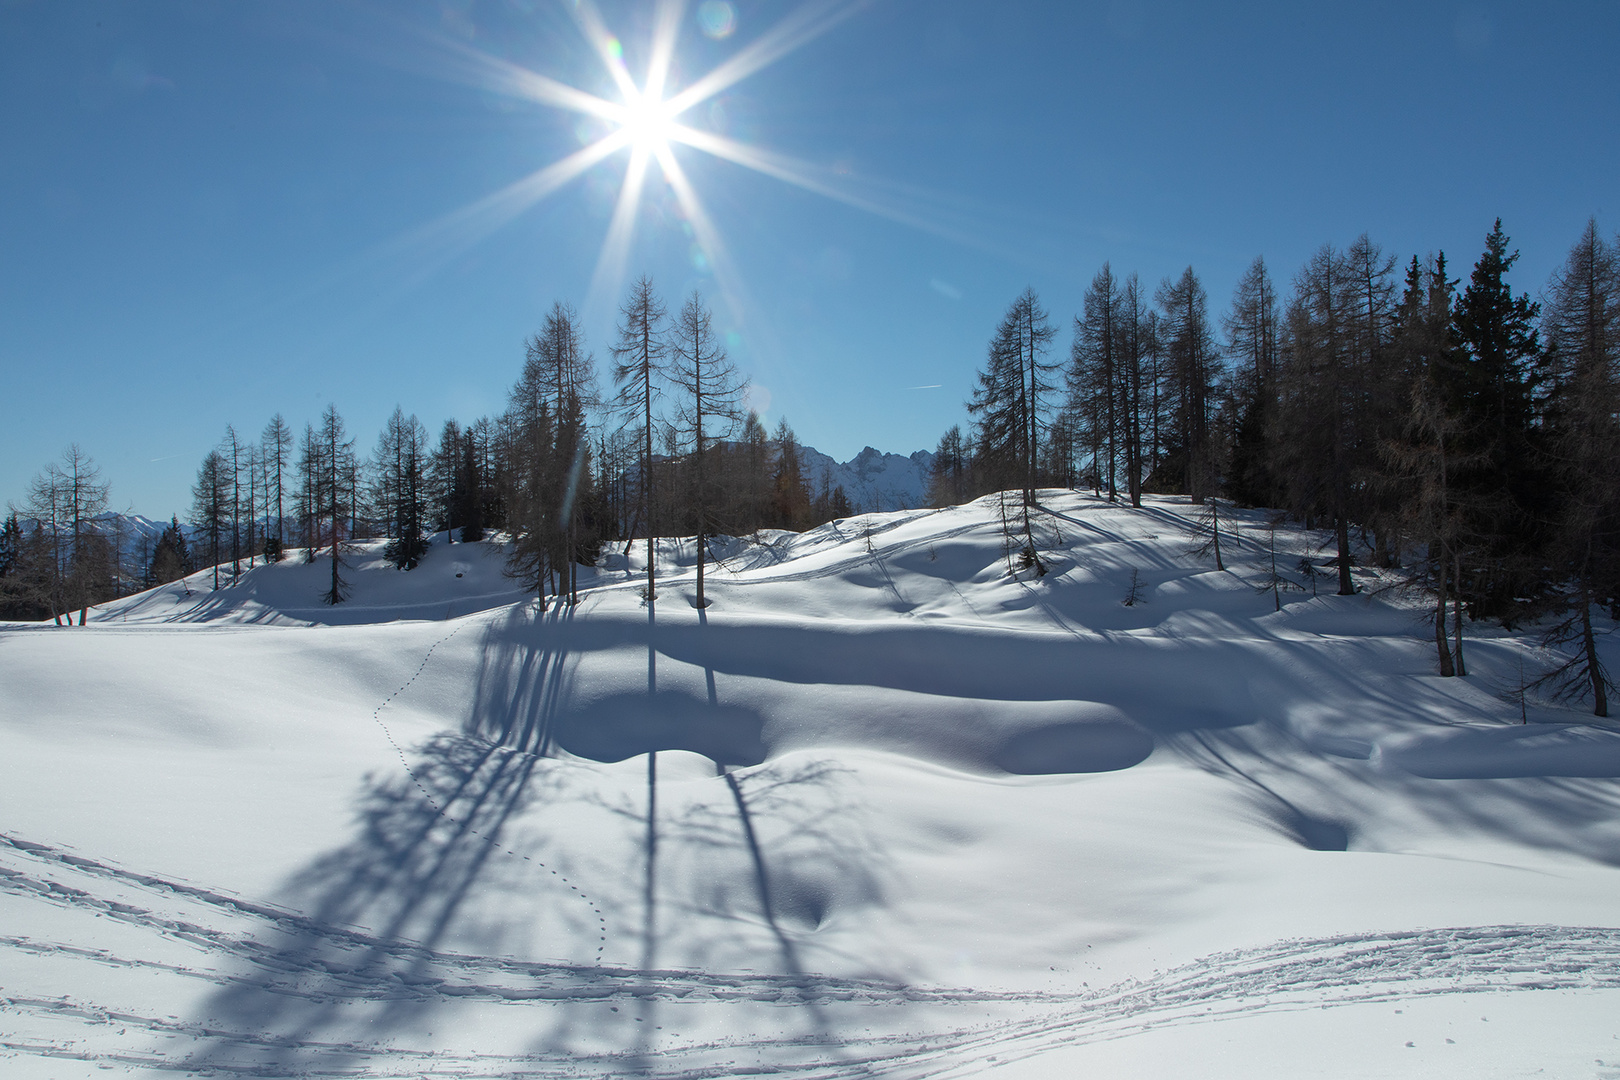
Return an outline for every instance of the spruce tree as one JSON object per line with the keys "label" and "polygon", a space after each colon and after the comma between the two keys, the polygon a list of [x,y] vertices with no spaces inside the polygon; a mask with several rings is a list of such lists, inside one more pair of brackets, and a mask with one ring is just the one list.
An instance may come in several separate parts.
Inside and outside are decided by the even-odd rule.
{"label": "spruce tree", "polygon": [[969,409],[977,418],[974,440],[976,451],[975,470],[985,477],[993,490],[1010,491],[1015,483],[1020,493],[1018,514],[1004,517],[1009,542],[1022,535],[1021,562],[1035,568],[1038,576],[1045,572],[1034,542],[1032,512],[1035,507],[1041,444],[1047,427],[1057,363],[1045,359],[1055,332],[1033,289],[1027,288],[1009,307],[989,344],[986,366],[981,372]]}
{"label": "spruce tree", "polygon": [[461,504],[460,488],[461,466],[461,428],[453,418],[444,423],[437,445],[430,456],[427,473],[429,518],[433,531],[445,531],[447,544],[454,542],[453,531],[457,523],[457,512]]}
{"label": "spruce tree", "polygon": [[459,537],[462,543],[480,542],[485,536],[484,516],[485,500],[483,495],[486,485],[484,468],[474,432],[469,429],[461,434],[459,441],[459,460],[455,492],[458,503],[453,517],[461,522]]}
{"label": "spruce tree", "polygon": [[427,548],[425,536],[427,505],[425,472],[428,453],[428,432],[415,416],[406,417],[397,405],[380,435],[372,457],[370,495],[372,511],[383,522],[388,539],[384,555],[400,570],[411,570],[419,563]]}
{"label": "spruce tree", "polygon": [[9,552],[4,572],[0,577],[0,619],[33,621],[48,619],[57,613],[50,600],[53,583],[53,542],[47,531],[37,519],[26,530],[22,527],[14,510],[0,529],[0,551]]}
{"label": "spruce tree", "polygon": [[20,586],[24,578],[24,568],[23,559],[25,538],[16,513],[13,509],[0,526],[0,619],[6,620],[23,618],[26,602]]}
{"label": "spruce tree", "polygon": [[23,540],[23,534],[14,509],[0,526],[0,580],[11,573],[17,565],[21,555]]}
{"label": "spruce tree", "polygon": [[1540,349],[1537,321],[1541,307],[1523,294],[1515,295],[1505,278],[1519,254],[1508,250],[1509,241],[1497,219],[1466,287],[1453,306],[1453,331],[1463,359],[1448,390],[1462,419],[1464,452],[1472,464],[1458,473],[1456,483],[1470,509],[1469,529],[1481,538],[1472,565],[1465,568],[1466,599],[1474,616],[1515,617],[1523,612],[1520,601],[1534,591],[1536,551],[1545,540],[1539,524],[1551,518],[1553,509],[1546,500],[1552,489],[1542,471],[1533,420],[1534,373]]}
{"label": "spruce tree", "polygon": [[147,571],[146,578],[149,586],[162,585],[182,578],[191,571],[190,555],[184,535],[177,518],[171,518],[171,522],[163,530],[154,549]]}

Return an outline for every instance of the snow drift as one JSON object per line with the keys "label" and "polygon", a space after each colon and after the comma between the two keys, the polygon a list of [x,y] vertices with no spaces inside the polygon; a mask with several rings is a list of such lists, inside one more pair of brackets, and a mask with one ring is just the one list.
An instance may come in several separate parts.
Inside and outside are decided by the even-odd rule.
{"label": "snow drift", "polygon": [[[1605,1074],[1620,1016],[1620,944],[1612,902],[1620,876],[1620,733],[1566,710],[1508,699],[1538,655],[1520,637],[1476,628],[1467,680],[1433,677],[1420,612],[1364,570],[1362,597],[1259,593],[1266,533],[1234,512],[1225,573],[1188,554],[1193,514],[1183,499],[1152,499],[1140,511],[1074,493],[1045,492],[1036,530],[1051,573],[1012,573],[994,498],[961,508],[862,515],[807,532],[725,542],[708,576],[709,609],[694,608],[691,542],[662,542],[660,599],[643,602],[644,545],[615,549],[573,608],[540,605],[502,576],[500,544],[437,545],[412,573],[391,570],[374,544],[349,555],[350,602],[321,606],[327,565],[290,559],[211,592],[208,574],[94,609],[88,627],[0,626],[0,1054],[8,1076],[89,1076],[108,1068],[271,1076],[568,1075],[1063,1075],[1212,1076]],[[1277,536],[1291,566],[1320,539],[1285,529]]]}

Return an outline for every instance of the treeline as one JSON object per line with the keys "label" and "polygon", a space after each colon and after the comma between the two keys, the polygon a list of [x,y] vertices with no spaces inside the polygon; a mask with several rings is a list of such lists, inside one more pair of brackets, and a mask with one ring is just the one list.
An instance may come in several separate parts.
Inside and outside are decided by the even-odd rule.
{"label": "treeline", "polygon": [[209,567],[211,588],[227,587],[250,566],[289,555],[331,565],[324,601],[335,604],[347,598],[344,553],[355,540],[387,538],[386,556],[403,571],[419,564],[435,531],[466,543],[500,532],[511,542],[507,572],[541,595],[577,599],[577,566],[595,564],[605,543],[647,541],[648,592],[655,596],[654,538],[693,535],[703,556],[713,535],[748,535],[764,528],[800,530],[852,512],[843,490],[805,476],[799,443],[784,419],[771,434],[745,405],[746,387],[722,347],[700,296],[693,294],[669,317],[649,280],[640,280],[623,306],[612,353],[612,394],[604,395],[573,309],[556,303],[529,341],[505,411],[467,424],[447,420],[435,439],[415,417],[396,407],[368,455],[360,453],[334,405],[297,434],[278,413],[254,440],[231,427],[200,464],[184,529],[177,514],[156,541],[130,547],[103,522],[109,488],[92,462],[75,446],[33,481],[22,508],[14,507],[0,531],[0,619],[50,619]]}
{"label": "treeline", "polygon": [[[1368,563],[1433,597],[1433,634],[1440,673],[1465,674],[1463,619],[1544,620],[1547,644],[1576,645],[1571,660],[1548,678],[1561,691],[1588,694],[1604,716],[1612,684],[1598,657],[1596,617],[1620,607],[1620,260],[1591,222],[1537,301],[1507,283],[1517,254],[1497,221],[1464,285],[1441,252],[1401,264],[1366,237],[1316,252],[1281,291],[1261,259],[1247,269],[1218,325],[1192,268],[1152,289],[1104,264],[1086,291],[1066,359],[1052,355],[1057,330],[1032,289],[1017,298],[995,330],[970,403],[970,430],[953,427],[939,440],[930,496],[940,506],[1001,490],[1027,564],[1043,570],[1031,520],[1040,487],[1082,487],[1139,505],[1143,493],[1180,493],[1214,509],[1221,500],[1278,508],[1333,534],[1339,593],[1354,593],[1353,566]],[[464,425],[448,420],[436,438],[397,408],[368,456],[360,456],[334,407],[298,436],[276,415],[254,441],[230,428],[200,466],[186,533],[177,517],[132,568],[104,521],[108,485],[77,446],[39,475],[0,529],[0,618],[50,618],[208,566],[218,588],[249,564],[294,550],[331,560],[327,602],[342,602],[345,544],[386,536],[388,556],[403,570],[416,565],[433,530],[470,542],[498,530],[511,541],[509,571],[542,596],[576,597],[576,566],[594,564],[604,544],[646,540],[649,597],[656,596],[655,538],[694,535],[705,562],[709,536],[804,528],[851,512],[842,490],[812,487],[789,425],[765,432],[697,294],[671,318],[645,278],[621,307],[605,395],[573,310],[558,303],[529,341],[505,411]]]}
{"label": "treeline", "polygon": [[[1463,618],[1551,619],[1546,643],[1576,646],[1573,658],[1546,680],[1563,692],[1586,694],[1604,716],[1612,684],[1598,657],[1594,615],[1620,613],[1620,270],[1615,247],[1590,223],[1537,302],[1511,288],[1506,278],[1517,257],[1497,220],[1465,285],[1451,276],[1443,252],[1401,266],[1364,235],[1345,249],[1325,245],[1299,270],[1284,295],[1260,258],[1245,272],[1217,329],[1198,278],[1191,268],[1148,293],[1135,274],[1122,277],[1105,263],[1086,291],[1066,363],[1050,355],[1056,331],[1032,290],[1016,299],[995,333],[969,407],[973,427],[947,430],[938,447],[930,497],[940,506],[994,491],[1021,489],[1025,532],[1039,486],[1082,487],[1139,505],[1143,492],[1183,494],[1199,505],[1223,497],[1242,505],[1276,507],[1334,533],[1339,593],[1355,593],[1351,570],[1358,557],[1433,592],[1433,632],[1441,675],[1465,674]],[[1031,534],[1025,557],[1038,561]]]}
{"label": "treeline", "polygon": [[30,519],[26,529],[13,505],[0,528],[0,619],[62,619],[75,609],[83,613],[86,606],[131,590],[120,528],[105,529],[102,518],[108,505],[109,487],[92,459],[75,443],[31,480],[23,504]]}

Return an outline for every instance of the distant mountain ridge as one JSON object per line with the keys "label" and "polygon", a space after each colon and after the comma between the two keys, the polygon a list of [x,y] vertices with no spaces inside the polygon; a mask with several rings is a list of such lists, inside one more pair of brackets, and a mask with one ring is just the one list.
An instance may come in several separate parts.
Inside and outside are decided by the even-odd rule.
{"label": "distant mountain ridge", "polygon": [[824,477],[829,488],[841,486],[855,512],[889,511],[919,508],[926,504],[926,494],[935,454],[922,449],[907,456],[881,452],[869,445],[847,462],[840,463],[810,446],[801,446],[802,472],[814,495],[820,492]]}
{"label": "distant mountain ridge", "polygon": [[[126,554],[141,550],[143,544],[149,552],[170,522],[149,518],[141,514],[107,511],[85,519],[87,531],[97,533],[118,541]],[[43,524],[38,519],[18,514],[18,525],[25,533]],[[188,541],[194,531],[191,526],[182,521],[181,528]]]}

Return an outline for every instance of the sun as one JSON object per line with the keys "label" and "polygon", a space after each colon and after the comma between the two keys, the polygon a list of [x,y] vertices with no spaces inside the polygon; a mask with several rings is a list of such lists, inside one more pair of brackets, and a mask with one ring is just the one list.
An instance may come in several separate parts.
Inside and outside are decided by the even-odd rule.
{"label": "sun", "polygon": [[[951,234],[904,205],[892,207],[884,197],[855,193],[839,170],[810,164],[681,120],[691,110],[870,6],[873,0],[808,0],[787,13],[778,22],[710,70],[682,86],[671,87],[677,37],[688,0],[655,0],[652,32],[642,78],[638,81],[626,65],[623,44],[607,29],[593,0],[571,0],[569,7],[584,38],[598,56],[617,91],[616,102],[460,43],[441,42],[456,69],[480,87],[595,118],[607,130],[570,154],[441,219],[421,233],[458,237],[487,233],[607,159],[628,151],[619,191],[586,298],[587,310],[625,279],[626,263],[648,174],[656,170],[672,194],[691,244],[693,265],[713,274],[725,297],[741,297],[745,290],[741,277],[732,266],[719,230],[710,218],[676,152],[678,147],[700,152],[880,216],[942,235]],[[707,0],[698,15],[705,34],[716,39],[730,36],[736,18],[729,0]]]}
{"label": "sun", "polygon": [[670,103],[645,92],[635,92],[624,106],[621,129],[634,153],[655,157],[666,148],[676,129],[675,118]]}

